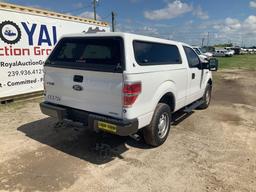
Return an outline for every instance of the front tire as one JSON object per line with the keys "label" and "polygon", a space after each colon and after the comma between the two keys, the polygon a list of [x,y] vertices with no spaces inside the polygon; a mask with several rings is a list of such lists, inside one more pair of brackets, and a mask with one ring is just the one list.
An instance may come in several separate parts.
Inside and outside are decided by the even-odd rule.
{"label": "front tire", "polygon": [[150,125],[149,125],[143,129],[143,135],[146,143],[152,146],[156,147],[162,145],[166,140],[168,136],[170,128],[171,116],[171,112],[170,108],[167,104],[163,103],[159,103],[156,108],[152,119]]}
{"label": "front tire", "polygon": [[202,99],[203,99],[203,104],[198,107],[198,109],[205,109],[209,107],[211,100],[212,86],[209,84],[207,84],[204,95]]}

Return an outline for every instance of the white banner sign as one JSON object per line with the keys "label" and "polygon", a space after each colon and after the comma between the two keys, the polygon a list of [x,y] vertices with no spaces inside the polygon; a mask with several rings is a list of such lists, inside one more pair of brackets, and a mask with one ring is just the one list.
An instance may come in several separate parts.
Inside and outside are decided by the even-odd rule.
{"label": "white banner sign", "polygon": [[94,25],[59,19],[21,13],[4,10],[0,10],[0,98],[39,91],[43,90],[43,67],[45,60],[58,40],[63,35],[73,33],[90,32],[94,30],[109,31],[109,27],[102,27]]}

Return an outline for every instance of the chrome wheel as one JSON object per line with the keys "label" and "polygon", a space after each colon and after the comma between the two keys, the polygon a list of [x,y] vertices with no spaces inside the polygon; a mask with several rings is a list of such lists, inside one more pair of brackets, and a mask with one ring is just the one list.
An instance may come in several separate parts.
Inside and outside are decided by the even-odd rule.
{"label": "chrome wheel", "polygon": [[210,94],[210,89],[208,89],[205,96],[205,99],[207,106],[210,102],[211,97]]}
{"label": "chrome wheel", "polygon": [[160,139],[161,137],[161,139],[165,137],[168,131],[169,121],[169,117],[168,113],[164,113],[160,116],[158,126],[158,135]]}

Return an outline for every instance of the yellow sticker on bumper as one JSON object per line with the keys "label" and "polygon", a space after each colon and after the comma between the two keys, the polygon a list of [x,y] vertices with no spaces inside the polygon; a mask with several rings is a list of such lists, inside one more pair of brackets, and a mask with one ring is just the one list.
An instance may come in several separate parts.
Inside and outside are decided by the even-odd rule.
{"label": "yellow sticker on bumper", "polygon": [[113,124],[106,123],[101,121],[98,121],[98,128],[101,129],[111,132],[116,133],[117,129],[117,126]]}

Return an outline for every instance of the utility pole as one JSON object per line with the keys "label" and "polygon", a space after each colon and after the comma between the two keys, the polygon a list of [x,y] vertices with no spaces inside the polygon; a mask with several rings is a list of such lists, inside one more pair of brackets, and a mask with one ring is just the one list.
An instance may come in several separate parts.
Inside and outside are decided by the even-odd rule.
{"label": "utility pole", "polygon": [[209,33],[208,31],[207,38],[207,46],[209,46]]}
{"label": "utility pole", "polygon": [[202,48],[204,45],[205,38],[202,38]]}
{"label": "utility pole", "polygon": [[97,6],[99,0],[93,0],[93,4],[94,16],[94,20],[97,20],[96,5]]}
{"label": "utility pole", "polygon": [[114,12],[113,11],[111,12],[112,18],[112,32],[115,32],[115,16],[116,16]]}

